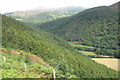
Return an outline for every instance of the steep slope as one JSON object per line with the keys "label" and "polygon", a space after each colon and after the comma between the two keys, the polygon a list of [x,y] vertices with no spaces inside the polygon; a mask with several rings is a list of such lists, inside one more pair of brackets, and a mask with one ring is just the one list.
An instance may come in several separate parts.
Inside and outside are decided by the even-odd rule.
{"label": "steep slope", "polygon": [[3,62],[2,63],[2,78],[53,78],[52,72],[53,70],[53,68],[51,67],[40,58],[37,56],[33,54],[24,52],[24,51],[17,50],[11,49],[5,49],[3,48],[1,49],[2,53],[2,57],[1,57]]}
{"label": "steep slope", "polygon": [[[4,48],[9,48],[22,50],[28,52],[29,52],[38,56],[41,58],[56,70],[57,70],[56,75],[59,78],[63,77],[70,78],[74,77],[74,78],[78,77],[83,78],[117,78],[118,76],[117,72],[111,69],[106,67],[106,66],[99,64],[88,58],[71,50],[70,49],[68,44],[63,40],[59,38],[55,37],[51,33],[49,36],[47,32],[44,32],[38,29],[33,29],[27,26],[20,22],[5,16],[4,15],[2,19],[3,23],[3,27],[2,34],[3,34],[2,39],[2,44]],[[50,39],[51,36],[54,39]],[[65,45],[67,46],[69,47],[65,47]],[[62,75],[57,75],[60,74]],[[39,33],[40,31],[40,35]]]}
{"label": "steep slope", "polygon": [[72,17],[64,18],[49,22],[43,24],[39,26],[38,27],[48,32],[53,33],[65,39],[65,40],[72,41],[79,41],[82,43],[80,44],[86,45],[95,46],[93,47],[108,49],[117,50],[118,46],[117,48],[118,41],[117,39],[118,37],[118,11],[106,6],[100,6],[102,7],[97,7],[89,9],[88,9],[73,16]]}

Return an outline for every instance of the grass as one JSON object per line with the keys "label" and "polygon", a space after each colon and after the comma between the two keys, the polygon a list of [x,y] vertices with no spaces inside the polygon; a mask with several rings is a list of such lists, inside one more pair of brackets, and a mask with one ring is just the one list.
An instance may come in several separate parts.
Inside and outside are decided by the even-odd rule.
{"label": "grass", "polygon": [[69,42],[70,45],[74,47],[78,47],[89,48],[95,48],[95,47],[82,45],[78,44],[80,45]]}
{"label": "grass", "polygon": [[24,19],[15,19],[21,21]]}
{"label": "grass", "polygon": [[112,58],[92,58],[92,60],[93,60],[108,67],[109,68],[111,68],[117,71],[120,71],[119,63],[120,65],[120,59]]}
{"label": "grass", "polygon": [[81,52],[86,55],[89,55],[93,56],[98,55],[93,52],[83,51],[78,51]]}

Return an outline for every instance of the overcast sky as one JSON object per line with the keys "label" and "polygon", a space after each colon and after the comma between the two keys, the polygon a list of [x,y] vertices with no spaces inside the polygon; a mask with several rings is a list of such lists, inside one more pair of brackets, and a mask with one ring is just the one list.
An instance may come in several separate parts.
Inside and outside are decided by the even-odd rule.
{"label": "overcast sky", "polygon": [[33,8],[42,7],[40,6],[44,7],[53,8],[59,7],[74,6],[79,6],[83,7],[88,8],[99,6],[103,6],[107,5],[106,6],[110,5],[119,1],[120,0],[1,0],[0,3],[1,3],[0,6],[0,13],[10,12],[15,11],[28,10]]}

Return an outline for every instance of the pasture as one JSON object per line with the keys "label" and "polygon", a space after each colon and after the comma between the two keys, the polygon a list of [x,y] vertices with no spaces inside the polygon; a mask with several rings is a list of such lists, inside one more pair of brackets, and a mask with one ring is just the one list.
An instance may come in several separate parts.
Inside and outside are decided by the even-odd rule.
{"label": "pasture", "polygon": [[108,67],[109,68],[111,68],[117,71],[120,71],[120,59],[114,58],[92,58],[92,60],[93,60]]}
{"label": "pasture", "polygon": [[78,51],[81,52],[86,55],[89,55],[93,56],[97,55],[93,52],[83,51]]}

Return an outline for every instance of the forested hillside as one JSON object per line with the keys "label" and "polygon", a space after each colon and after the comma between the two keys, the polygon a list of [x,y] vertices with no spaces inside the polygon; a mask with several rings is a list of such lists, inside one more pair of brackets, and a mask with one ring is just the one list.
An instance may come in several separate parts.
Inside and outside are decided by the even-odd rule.
{"label": "forested hillside", "polygon": [[[4,16],[2,16],[2,23],[3,21],[2,28],[2,44],[4,48],[8,48],[20,50],[24,51],[29,53],[29,52],[40,57],[41,58],[57,71],[56,77],[58,78],[67,77],[65,78],[70,78],[74,77],[74,78],[78,77],[83,78],[117,78],[118,76],[118,72],[106,67],[106,66],[99,64],[87,57],[77,53],[73,50],[72,51],[72,47],[65,41],[52,34],[45,32],[36,28],[36,29],[29,27],[26,25],[20,22],[8,17]],[[13,61],[14,59],[9,58]],[[60,74],[62,75],[57,75]]]}
{"label": "forested hillside", "polygon": [[[39,26],[36,26],[46,31],[57,35],[63,38],[68,41],[80,41],[80,44],[84,45],[93,46],[97,48],[100,48],[100,50],[99,54],[103,54],[102,53],[110,55],[114,53],[110,53],[111,51],[109,50],[113,50],[116,51],[118,48],[118,11],[115,9],[111,8],[107,6],[100,6],[102,7],[97,7],[89,9],[88,9],[73,16],[72,17],[64,18],[49,22],[43,24]],[[118,54],[116,53],[118,52],[114,52],[115,57]]]}

